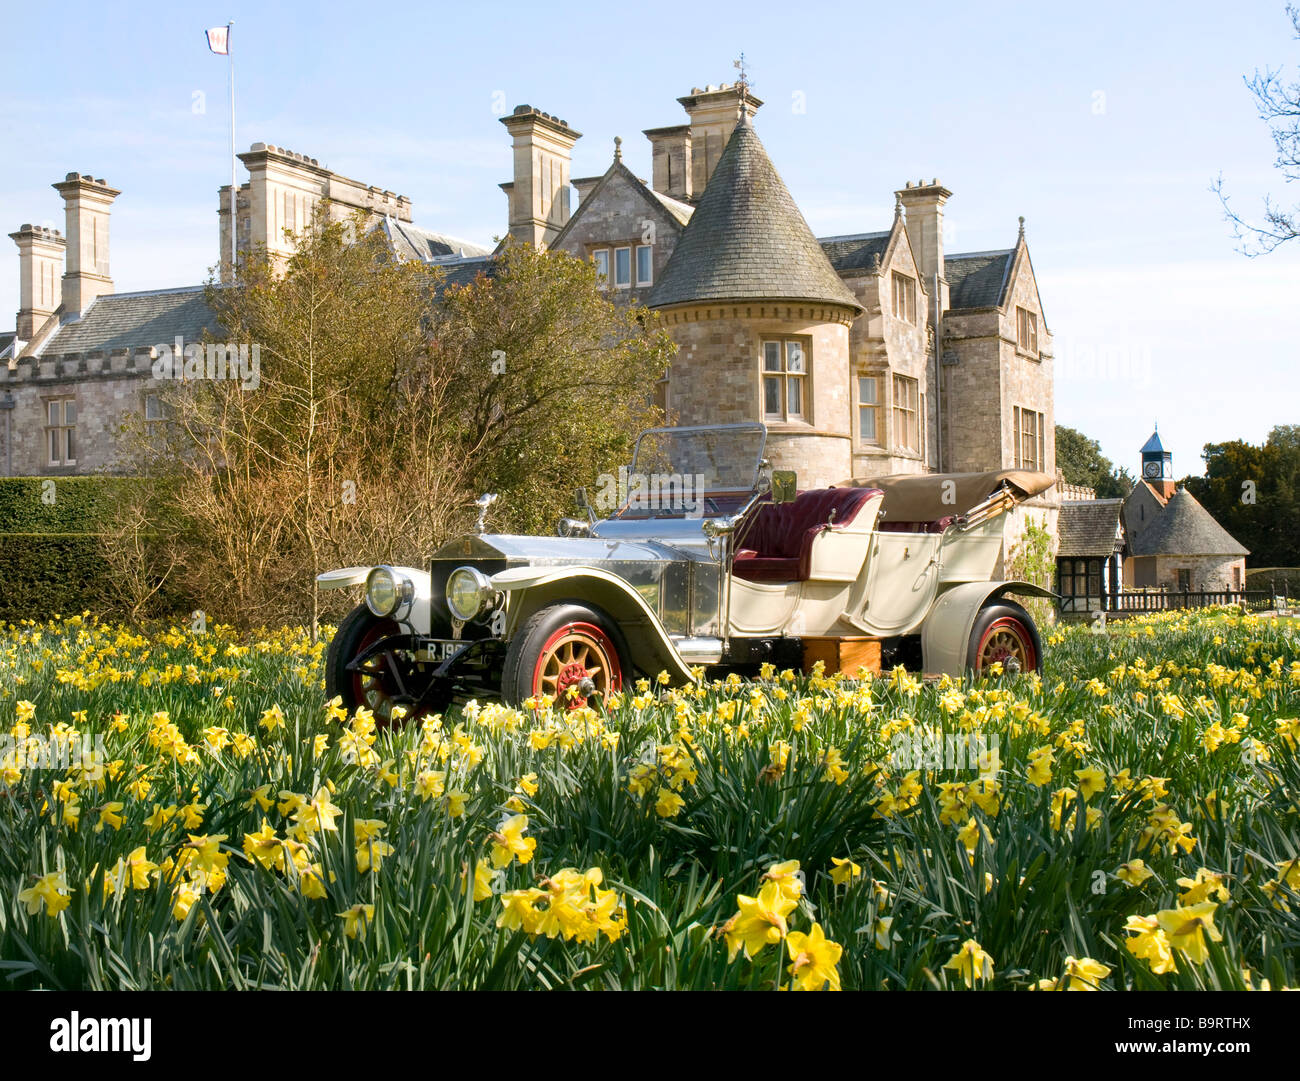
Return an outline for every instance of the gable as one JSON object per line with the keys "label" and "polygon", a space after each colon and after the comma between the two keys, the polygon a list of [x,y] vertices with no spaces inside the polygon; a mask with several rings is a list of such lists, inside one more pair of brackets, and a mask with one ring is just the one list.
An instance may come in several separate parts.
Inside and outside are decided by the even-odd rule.
{"label": "gable", "polygon": [[[684,205],[651,191],[620,162],[615,162],[579,206],[549,247],[584,259],[589,247],[631,243],[650,243],[657,248],[665,243],[670,251],[683,228]],[[659,251],[654,261],[659,263]]]}
{"label": "gable", "polygon": [[1016,306],[1024,307],[1038,313],[1040,334],[1045,335],[1050,334],[1028,248],[1022,241],[1017,247],[1009,269],[1003,302],[1008,308],[1009,314],[1014,315],[1010,309]]}

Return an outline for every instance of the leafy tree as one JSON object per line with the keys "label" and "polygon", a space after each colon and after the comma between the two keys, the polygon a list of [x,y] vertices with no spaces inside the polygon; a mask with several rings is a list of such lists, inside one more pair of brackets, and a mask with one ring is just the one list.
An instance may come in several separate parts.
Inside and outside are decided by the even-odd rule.
{"label": "leafy tree", "polygon": [[122,542],[108,554],[135,583],[131,594],[148,602],[152,578],[165,575],[212,618],[254,624],[336,617],[349,597],[317,591],[315,577],[333,567],[384,562],[421,565],[438,545],[473,522],[473,496],[486,488],[502,495],[492,528],[550,529],[576,487],[623,462],[639,428],[660,418],[649,397],[673,347],[645,312],[617,307],[598,289],[593,268],[571,257],[510,248],[472,284],[444,290],[442,270],[396,259],[362,215],[334,223],[322,207],[282,266],[262,252],[247,262],[235,286],[209,286],[207,297],[230,344],[259,347],[256,380],[195,378],[161,384],[170,420],[138,429],[150,452],[145,468],[156,480],[145,508],[122,506]]}
{"label": "leafy tree", "polygon": [[598,287],[593,263],[513,243],[502,252],[491,274],[446,291],[434,319],[434,363],[456,371],[448,403],[475,487],[500,493],[502,503],[490,520],[493,528],[525,532],[551,532],[558,516],[571,511],[573,490],[628,462],[636,433],[663,420],[652,396],[675,348],[653,312],[611,303]]}
{"label": "leafy tree", "polygon": [[1284,425],[1273,428],[1262,447],[1239,441],[1205,445],[1203,455],[1206,465],[1204,477],[1188,477],[1182,482],[1228,532],[1251,551],[1247,561],[1254,567],[1300,567],[1300,425]]}
{"label": "leafy tree", "polygon": [[[1275,165],[1288,183],[1300,179],[1300,81],[1285,82],[1279,70],[1264,69],[1245,81],[1255,101],[1260,117],[1268,126],[1275,145]],[[1269,252],[1300,235],[1300,206],[1289,208],[1278,206],[1269,196],[1265,197],[1263,225],[1257,225],[1240,217],[1231,207],[1220,176],[1212,186],[1223,206],[1226,219],[1232,224],[1235,238],[1240,242],[1240,251],[1251,257]],[[1289,4],[1287,10],[1296,38],[1300,40],[1300,8]]]}
{"label": "leafy tree", "polygon": [[1073,428],[1057,425],[1055,429],[1057,465],[1068,484],[1094,488],[1099,498],[1126,497],[1133,487],[1133,479],[1126,469],[1114,467],[1113,463],[1102,454],[1099,443]]}

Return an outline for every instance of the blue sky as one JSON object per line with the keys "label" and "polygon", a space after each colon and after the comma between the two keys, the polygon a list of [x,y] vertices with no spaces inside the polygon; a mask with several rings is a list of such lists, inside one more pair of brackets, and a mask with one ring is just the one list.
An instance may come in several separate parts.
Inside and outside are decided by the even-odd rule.
{"label": "blue sky", "polygon": [[[949,251],[1010,247],[1022,213],[1058,361],[1056,419],[1098,438],[1108,456],[1136,471],[1137,451],[1157,419],[1178,474],[1200,472],[1203,443],[1238,438],[1261,442],[1273,424],[1300,422],[1300,383],[1295,376],[1300,310],[1300,244],[1254,261],[1239,255],[1209,185],[1221,172],[1241,213],[1256,214],[1265,191],[1300,201],[1272,168],[1273,146],[1241,78],[1270,65],[1300,79],[1300,54],[1281,0],[1163,4],[780,4],[536,5],[302,4],[137,4],[110,14],[103,5],[67,0],[56,14],[32,4],[6,15],[6,89],[0,100],[0,133],[9,152],[0,181],[5,233],[30,220],[63,228],[61,202],[49,185],[75,169],[120,187],[112,224],[112,273],[120,291],[200,282],[217,258],[216,188],[229,180],[226,61],[207,52],[202,30],[234,18],[238,149],[260,140],[303,152],[342,173],[412,197],[416,222],[485,243],[504,231],[511,158],[499,112],[525,102],[562,117],[584,134],[574,150],[573,176],[602,173],[621,134],[628,165],[648,179],[651,155],[641,130],[685,120],[675,99],[695,86],[733,80],[732,59],[744,50],[762,107],[754,121],[774,161],[818,236],[887,228],[895,190],[909,179],[938,177],[954,194],[948,205]],[[0,304],[17,309],[17,250],[0,262]]]}

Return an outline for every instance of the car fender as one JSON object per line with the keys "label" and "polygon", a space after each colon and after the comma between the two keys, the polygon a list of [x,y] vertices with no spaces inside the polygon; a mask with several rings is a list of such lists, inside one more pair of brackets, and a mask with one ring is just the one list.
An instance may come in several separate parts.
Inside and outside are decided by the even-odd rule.
{"label": "car fender", "polygon": [[[432,621],[431,597],[432,593],[432,580],[428,571],[405,566],[389,565],[392,570],[406,576],[413,582],[415,589],[411,608],[399,622],[408,627],[412,633],[427,635],[431,631]],[[317,587],[322,590],[338,589],[364,585],[368,576],[375,565],[347,567],[325,572],[316,577]]]}
{"label": "car fender", "polygon": [[632,663],[652,678],[661,671],[667,671],[674,683],[693,682],[690,667],[683,661],[657,616],[637,591],[626,580],[601,569],[589,567],[538,568],[518,567],[499,572],[491,578],[493,586],[508,595],[505,637],[509,640],[533,613],[551,604],[564,601],[588,602],[600,608],[617,622],[629,649]]}
{"label": "car fender", "polygon": [[995,581],[959,584],[945,591],[936,599],[924,621],[921,634],[924,670],[928,673],[939,673],[960,677],[965,670],[970,637],[979,612],[988,602],[1009,594],[1055,598],[1055,594],[1041,586],[1021,581]]}

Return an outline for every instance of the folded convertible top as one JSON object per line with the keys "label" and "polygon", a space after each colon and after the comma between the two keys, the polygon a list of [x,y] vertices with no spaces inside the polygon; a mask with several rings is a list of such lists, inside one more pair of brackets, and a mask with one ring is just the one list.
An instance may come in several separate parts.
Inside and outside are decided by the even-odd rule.
{"label": "folded convertible top", "polygon": [[835,487],[874,487],[884,491],[881,516],[885,520],[923,522],[965,513],[1004,487],[1020,502],[1043,493],[1055,483],[1055,478],[1045,473],[1026,470],[1005,469],[984,472],[939,474],[899,474],[871,477],[852,478],[838,483]]}

